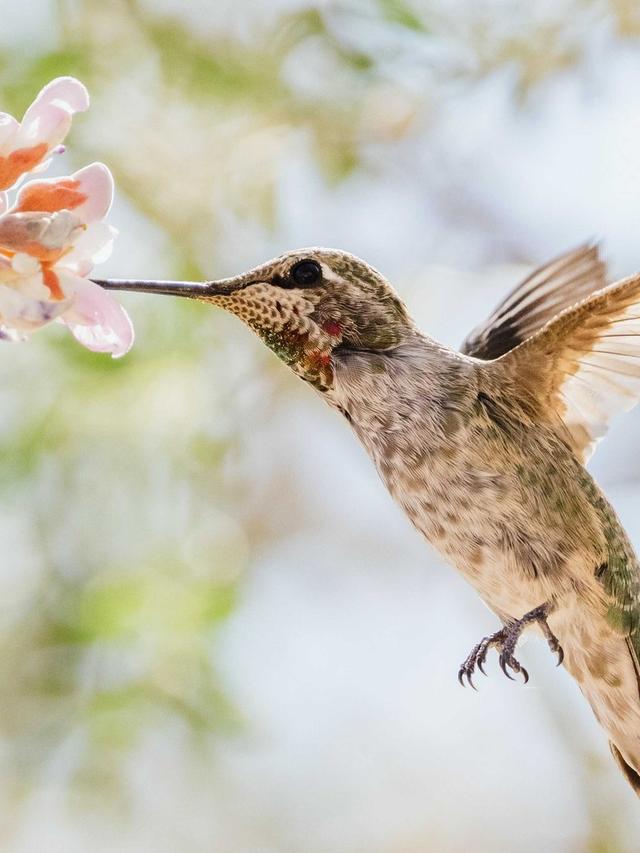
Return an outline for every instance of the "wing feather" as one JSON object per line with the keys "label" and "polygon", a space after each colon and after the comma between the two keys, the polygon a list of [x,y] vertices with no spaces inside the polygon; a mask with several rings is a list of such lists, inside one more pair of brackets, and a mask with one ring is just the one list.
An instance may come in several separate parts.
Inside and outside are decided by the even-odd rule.
{"label": "wing feather", "polygon": [[498,358],[533,335],[555,316],[568,307],[575,304],[591,293],[606,286],[606,266],[599,256],[597,246],[588,244],[562,255],[536,270],[517,286],[496,309],[489,318],[467,337],[461,348],[463,353],[485,360]]}
{"label": "wing feather", "polygon": [[609,286],[589,296],[576,305],[567,308],[530,338],[492,363],[511,384],[512,393],[535,403],[539,416],[554,421],[559,417],[567,429],[574,451],[584,462],[589,457],[597,442],[605,433],[612,418],[617,414],[630,409],[640,400],[640,274]]}

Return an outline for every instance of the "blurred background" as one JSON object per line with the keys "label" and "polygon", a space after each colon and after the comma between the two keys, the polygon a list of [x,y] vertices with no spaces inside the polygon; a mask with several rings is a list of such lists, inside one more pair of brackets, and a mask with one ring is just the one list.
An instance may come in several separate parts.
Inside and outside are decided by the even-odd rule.
{"label": "blurred background", "polygon": [[[0,356],[0,845],[3,852],[444,853],[451,851],[637,851],[640,847],[638,802],[611,761],[607,745],[579,691],[542,644],[532,641],[521,652],[532,678],[528,687],[505,681],[493,660],[477,694],[459,688],[456,668],[474,643],[498,624],[475,595],[421,540],[391,501],[347,426],[235,320],[203,305],[131,296],[123,299],[137,327],[137,345],[121,362],[89,353],[54,326],[21,346],[2,345]],[[100,275],[204,279],[233,274],[289,248],[321,244],[352,250],[385,272],[429,332],[454,346],[531,267],[589,238],[601,239],[613,278],[640,270],[640,6],[633,0],[268,0],[0,0],[0,107],[19,116],[44,82],[71,73],[88,84],[93,108],[76,119],[58,174],[103,159],[117,178],[117,199],[111,219],[121,233]],[[640,416],[619,420],[591,464],[640,547]]]}

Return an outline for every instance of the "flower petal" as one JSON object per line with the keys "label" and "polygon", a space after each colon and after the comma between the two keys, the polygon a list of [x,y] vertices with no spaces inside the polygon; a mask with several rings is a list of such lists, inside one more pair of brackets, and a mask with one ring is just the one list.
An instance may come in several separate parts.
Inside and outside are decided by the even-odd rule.
{"label": "flower petal", "polygon": [[0,324],[0,341],[7,342],[21,342],[26,340],[26,335],[18,330],[12,329]]}
{"label": "flower petal", "polygon": [[7,210],[9,202],[8,201],[8,197],[6,193],[0,191],[0,216]]}
{"label": "flower petal", "polygon": [[30,255],[21,252],[14,255],[11,261],[12,268],[18,275],[25,276],[31,276],[35,275],[41,271],[40,264],[37,259]]}
{"label": "flower petal", "polygon": [[0,152],[4,149],[10,150],[12,147],[12,142],[19,128],[19,124],[14,117],[4,112],[0,112]]}
{"label": "flower petal", "polygon": [[38,166],[47,155],[48,147],[46,141],[15,149],[5,156],[0,156],[0,190],[10,189],[23,175]]}
{"label": "flower petal", "polygon": [[59,262],[61,266],[79,275],[85,276],[93,268],[94,264],[101,263],[107,260],[111,253],[117,230],[104,222],[94,222],[87,226],[85,231],[75,240],[73,248],[62,257]]}
{"label": "flower petal", "polygon": [[73,302],[62,317],[63,322],[68,325],[77,340],[92,351],[109,352],[115,357],[119,357],[128,352],[134,342],[134,330],[126,311],[110,294],[91,281],[74,275],[64,270],[59,270],[58,274],[64,293],[73,297]]}
{"label": "flower petal", "polygon": [[49,103],[56,102],[63,106],[71,113],[84,112],[89,108],[90,100],[87,89],[78,79],[71,76],[62,76],[51,81],[42,89],[25,115],[25,118],[31,109],[37,109],[38,103]]}
{"label": "flower petal", "polygon": [[38,112],[34,112],[27,121],[26,117],[14,139],[14,151],[28,149],[37,144],[44,144],[44,156],[65,138],[71,126],[72,116],[65,108],[54,103],[41,105]]}
{"label": "flower petal", "polygon": [[51,301],[43,299],[37,299],[27,295],[20,290],[6,285],[0,285],[0,322],[13,329],[22,330],[36,329],[50,322],[63,313],[68,306],[68,301]]}
{"label": "flower petal", "polygon": [[108,168],[103,163],[94,163],[67,177],[28,182],[18,193],[14,212],[38,211],[53,212],[65,209],[72,210],[77,218],[83,223],[87,223],[104,218],[110,209],[113,197],[113,178]]}
{"label": "flower petal", "polygon": [[22,175],[38,167],[47,156],[65,137],[70,127],[73,114],[88,109],[89,97],[86,89],[77,79],[70,77],[61,77],[54,80],[45,86],[27,110],[19,126],[14,118],[5,113],[0,113],[0,189],[7,189],[14,185]]}
{"label": "flower petal", "polygon": [[95,162],[72,174],[72,179],[78,181],[80,190],[86,197],[86,201],[74,211],[80,220],[87,224],[106,217],[112,205],[114,192],[114,181],[111,173],[107,166],[99,162]]}
{"label": "flower petal", "polygon": [[0,217],[0,248],[10,252],[24,252],[44,261],[56,261],[65,249],[71,246],[80,235],[84,226],[68,211],[64,210],[56,213],[38,213],[34,212],[18,213],[9,213]]}
{"label": "flower petal", "polygon": [[42,89],[25,113],[19,130],[28,132],[28,128],[35,124],[45,126],[50,123],[51,119],[48,114],[51,107],[63,112],[70,117],[75,113],[87,110],[89,106],[89,96],[86,87],[74,77],[60,77],[54,79]]}

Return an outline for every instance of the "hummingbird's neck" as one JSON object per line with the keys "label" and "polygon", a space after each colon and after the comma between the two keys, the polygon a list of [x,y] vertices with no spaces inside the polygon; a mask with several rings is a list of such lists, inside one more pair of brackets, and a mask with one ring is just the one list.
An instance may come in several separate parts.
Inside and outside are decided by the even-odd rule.
{"label": "hummingbird's neck", "polygon": [[448,440],[452,422],[476,395],[476,368],[473,361],[428,337],[418,333],[391,350],[379,351],[360,351],[348,350],[334,354],[334,381],[332,389],[325,395],[328,402],[348,419],[365,446],[378,462],[387,455],[390,447],[396,451],[405,445],[409,451],[419,442],[436,447]]}

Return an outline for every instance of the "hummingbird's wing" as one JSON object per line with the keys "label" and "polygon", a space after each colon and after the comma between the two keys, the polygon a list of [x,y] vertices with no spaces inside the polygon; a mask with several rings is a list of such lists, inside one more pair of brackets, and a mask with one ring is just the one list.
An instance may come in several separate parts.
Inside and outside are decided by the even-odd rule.
{"label": "hummingbird's wing", "polygon": [[485,322],[474,329],[462,344],[461,351],[468,355],[487,360],[498,358],[534,334],[555,316],[568,307],[575,304],[591,293],[606,286],[606,266],[598,256],[598,246],[586,244],[560,256],[534,271],[509,294]]}
{"label": "hummingbird's wing", "polygon": [[633,407],[640,399],[640,274],[604,288],[564,311],[530,338],[495,361],[489,362],[483,368],[502,382],[504,389],[525,404],[534,417],[557,423],[558,415],[566,427],[572,447],[583,463],[591,455],[597,441],[604,435],[612,417]]}

